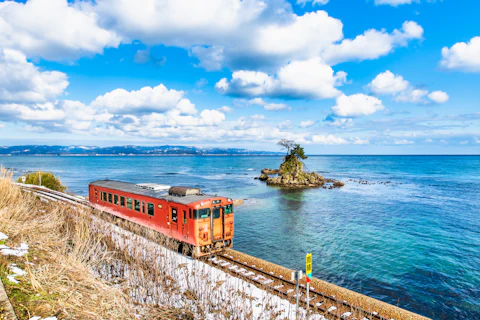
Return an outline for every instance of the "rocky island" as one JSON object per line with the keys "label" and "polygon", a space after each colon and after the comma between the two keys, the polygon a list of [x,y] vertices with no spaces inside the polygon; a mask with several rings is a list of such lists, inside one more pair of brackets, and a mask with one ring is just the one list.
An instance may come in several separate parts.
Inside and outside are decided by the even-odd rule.
{"label": "rocky island", "polygon": [[287,149],[287,154],[284,159],[284,162],[280,165],[279,169],[263,169],[260,176],[256,178],[267,183],[267,185],[274,186],[278,186],[284,188],[308,188],[321,187],[330,189],[344,186],[344,183],[340,181],[332,179],[327,179],[315,172],[304,172],[304,163],[301,161],[307,158],[302,147],[291,140],[281,140],[278,144],[283,148]]}

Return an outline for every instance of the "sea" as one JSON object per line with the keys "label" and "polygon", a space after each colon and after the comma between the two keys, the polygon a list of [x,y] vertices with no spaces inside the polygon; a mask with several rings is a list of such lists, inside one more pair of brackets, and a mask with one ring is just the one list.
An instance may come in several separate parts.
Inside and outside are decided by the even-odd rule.
{"label": "sea", "polygon": [[306,170],[318,172],[327,178],[333,178],[345,182],[345,186],[338,189],[323,189],[289,190],[268,186],[255,178],[263,168],[278,168],[282,161],[282,156],[127,156],[53,157],[13,156],[0,158],[0,165],[13,169],[17,177],[29,171],[44,170],[56,174],[72,193],[87,195],[89,181],[106,178],[137,183],[143,182],[200,187],[204,192],[245,200],[245,204],[236,208],[234,249],[294,269],[305,269],[305,254],[313,253],[313,276],[435,319],[480,319],[480,156],[311,156],[304,160]]}

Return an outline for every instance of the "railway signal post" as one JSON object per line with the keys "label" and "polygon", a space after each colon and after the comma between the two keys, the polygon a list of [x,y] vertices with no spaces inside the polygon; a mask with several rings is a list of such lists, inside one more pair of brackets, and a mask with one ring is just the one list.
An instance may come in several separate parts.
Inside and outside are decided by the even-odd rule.
{"label": "railway signal post", "polygon": [[307,312],[307,316],[309,312],[309,285],[311,281],[312,277],[312,254],[310,253],[306,255],[306,292]]}
{"label": "railway signal post", "polygon": [[295,281],[296,283],[296,314],[295,312],[296,319],[298,319],[299,303],[299,282],[302,277],[302,270],[297,270],[292,272],[292,281]]}

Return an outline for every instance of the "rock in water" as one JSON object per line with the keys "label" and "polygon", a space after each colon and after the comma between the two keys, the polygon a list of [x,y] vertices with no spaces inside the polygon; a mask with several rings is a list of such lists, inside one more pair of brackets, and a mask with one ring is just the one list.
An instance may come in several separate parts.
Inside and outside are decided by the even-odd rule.
{"label": "rock in water", "polygon": [[333,186],[337,188],[345,186],[344,185],[344,183],[340,181],[339,182],[338,180],[334,182],[333,185]]}
{"label": "rock in water", "polygon": [[262,174],[271,175],[278,174],[279,170],[275,169],[272,169],[266,168],[261,171]]}
{"label": "rock in water", "polygon": [[[304,164],[295,156],[291,155],[292,156],[287,156],[285,160],[281,165],[278,171],[278,177],[268,177],[266,173],[264,173],[265,169],[262,171],[262,175],[259,179],[263,181],[266,181],[268,185],[274,186],[278,186],[286,188],[303,188],[316,187],[323,186],[326,180],[320,175],[315,172],[309,173],[303,171]],[[262,180],[265,175],[267,178],[266,180]]]}

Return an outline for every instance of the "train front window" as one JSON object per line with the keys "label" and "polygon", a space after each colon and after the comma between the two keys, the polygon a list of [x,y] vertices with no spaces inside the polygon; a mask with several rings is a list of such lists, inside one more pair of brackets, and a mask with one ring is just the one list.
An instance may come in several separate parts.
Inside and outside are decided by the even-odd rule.
{"label": "train front window", "polygon": [[120,199],[120,206],[125,207],[125,197],[121,196]]}
{"label": "train front window", "polygon": [[229,204],[225,206],[225,214],[229,214],[233,213],[233,204]]}
{"label": "train front window", "polygon": [[213,215],[214,219],[220,218],[220,208],[214,208],[213,211]]}
{"label": "train front window", "polygon": [[132,198],[127,198],[127,208],[131,210],[132,208]]}
{"label": "train front window", "polygon": [[148,215],[153,216],[154,216],[154,204],[150,203],[147,204],[148,208]]}
{"label": "train front window", "polygon": [[119,205],[119,196],[115,194],[114,197],[114,203],[115,205]]}
{"label": "train front window", "polygon": [[138,200],[134,200],[134,205],[135,211],[141,212],[140,211],[140,201]]}
{"label": "train front window", "polygon": [[176,208],[172,208],[172,222],[173,222],[177,223],[178,219],[177,209]]}
{"label": "train front window", "polygon": [[211,212],[209,208],[204,209],[194,210],[195,218],[196,219],[202,219],[210,217]]}
{"label": "train front window", "polygon": [[112,203],[112,194],[110,193],[108,193],[108,202],[111,203]]}

